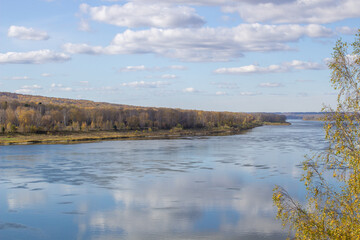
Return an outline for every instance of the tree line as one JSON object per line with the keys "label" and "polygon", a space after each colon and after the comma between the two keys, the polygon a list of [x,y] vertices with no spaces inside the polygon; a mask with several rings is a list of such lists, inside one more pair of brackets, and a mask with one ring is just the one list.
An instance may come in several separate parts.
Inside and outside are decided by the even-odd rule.
{"label": "tree line", "polygon": [[[9,93],[0,93],[0,133],[34,133],[64,131],[82,131],[105,130],[113,130],[117,131],[126,130],[154,130],[180,128],[185,129],[220,128],[236,128],[243,129],[250,128],[265,122],[285,122],[286,116],[266,113],[249,113],[219,112],[162,108],[139,107],[104,103],[96,103],[91,101],[62,99],[41,97]],[[40,99],[44,101],[35,101]]]}

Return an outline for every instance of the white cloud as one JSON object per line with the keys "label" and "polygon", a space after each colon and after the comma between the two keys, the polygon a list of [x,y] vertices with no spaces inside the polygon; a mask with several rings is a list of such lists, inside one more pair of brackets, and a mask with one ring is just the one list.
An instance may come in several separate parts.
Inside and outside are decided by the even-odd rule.
{"label": "white cloud", "polygon": [[189,93],[193,93],[198,91],[196,89],[192,87],[188,87],[188,88],[183,89],[183,92]]}
{"label": "white cloud", "polygon": [[30,89],[19,89],[15,90],[15,93],[22,94],[29,94],[34,93],[34,91]]}
{"label": "white cloud", "polygon": [[[68,43],[63,45],[63,49],[67,52],[73,54],[79,53],[86,54],[94,54],[92,55],[101,54],[106,54],[106,53],[106,52],[104,48],[100,46],[91,46],[87,44],[76,44]],[[107,54],[109,54],[111,53],[107,53]]]}
{"label": "white cloud", "polygon": [[50,77],[52,75],[48,73],[42,73],[41,76],[46,77]]}
{"label": "white cloud", "polygon": [[42,87],[38,85],[34,84],[36,85],[25,85],[21,87],[24,89],[42,89]]}
{"label": "white cloud", "polygon": [[91,31],[91,28],[88,21],[84,19],[81,19],[79,23],[78,28],[80,31],[88,32]]}
{"label": "white cloud", "polygon": [[222,91],[217,91],[215,94],[219,96],[222,95],[227,95],[227,93]]}
{"label": "white cloud", "polygon": [[296,60],[294,60],[290,62],[284,62],[283,65],[285,67],[288,69],[306,70],[319,70],[324,68],[325,66],[322,64],[321,64],[314,62],[307,62]]}
{"label": "white cloud", "polygon": [[121,72],[129,72],[144,71],[148,69],[148,67],[147,69],[144,65],[140,65],[138,66],[128,66],[124,67],[119,70]]}
{"label": "white cloud", "polygon": [[165,74],[161,76],[161,78],[166,79],[173,79],[177,78],[177,76],[173,74]]}
{"label": "white cloud", "polygon": [[269,2],[256,4],[252,3],[240,3],[236,5],[223,6],[223,11],[232,13],[237,12],[244,21],[249,22],[262,22],[285,23],[311,23],[324,24],[339,21],[350,18],[355,18],[360,17],[360,9],[358,0],[297,0],[283,3]]}
{"label": "white cloud", "polygon": [[9,80],[28,80],[32,79],[28,76],[14,76],[12,77],[5,77],[2,79]]}
{"label": "white cloud", "polygon": [[269,88],[281,87],[284,86],[280,83],[270,82],[266,82],[264,83],[260,83],[259,85],[260,87]]}
{"label": "white cloud", "polygon": [[186,70],[186,67],[181,65],[171,65],[173,66],[169,66],[168,68],[174,70]]}
{"label": "white cloud", "polygon": [[158,88],[164,86],[169,85],[169,83],[165,81],[146,82],[143,81],[133,81],[135,82],[124,83],[121,85],[126,87],[143,88]]}
{"label": "white cloud", "polygon": [[259,92],[240,92],[239,95],[244,96],[252,96],[261,95],[261,93]]}
{"label": "white cloud", "polygon": [[356,34],[358,30],[355,28],[351,28],[347,26],[341,26],[343,27],[338,27],[336,28],[336,32],[340,33],[341,34],[352,35]]}
{"label": "white cloud", "polygon": [[220,74],[240,74],[259,73],[265,73],[284,72],[285,70],[285,68],[279,65],[271,65],[267,67],[262,67],[255,65],[250,65],[246,66],[239,67],[225,68],[220,68],[215,70],[214,72]]}
{"label": "white cloud", "polygon": [[[172,3],[175,4],[179,4],[200,5],[217,5],[219,6],[232,5],[235,3],[240,3],[238,2],[247,3],[251,3],[255,4],[262,3],[271,3],[269,2],[278,3],[283,3],[289,0],[171,0],[171,4]],[[168,0],[133,0],[133,2],[142,3],[157,3],[161,2],[164,3],[169,3],[170,1]],[[122,1],[120,0],[102,0],[105,1]]]}
{"label": "white cloud", "polygon": [[359,60],[360,56],[360,55],[348,54],[343,58],[335,58],[337,59],[331,58],[327,58],[323,59],[324,63],[327,65],[333,64],[334,63],[340,65],[344,64],[341,62],[344,60],[350,65],[358,65]]}
{"label": "white cloud", "polygon": [[159,3],[153,4],[145,3],[147,4],[139,4],[130,2],[123,5],[102,6],[96,7],[92,7],[86,4],[80,4],[80,11],[84,14],[89,14],[92,20],[103,22],[123,27],[158,27],[163,28],[186,27],[201,27],[205,22],[200,16],[196,14],[194,9],[186,6],[172,6],[168,4],[163,4]]}
{"label": "white cloud", "polygon": [[47,49],[43,50],[34,51],[26,52],[14,52],[0,53],[0,64],[4,64],[8,63],[13,64],[40,64],[52,62],[62,62],[70,60],[70,56],[66,54],[62,53],[57,53]]}
{"label": "white cloud", "polygon": [[270,65],[266,67],[261,67],[257,65],[250,65],[238,67],[226,68],[219,68],[214,71],[214,73],[223,74],[241,74],[262,73],[271,73],[288,72],[294,70],[316,70],[323,69],[325,65],[313,62],[307,62],[296,60],[294,60],[290,62],[285,62],[280,65]]}
{"label": "white cloud", "polygon": [[21,26],[10,26],[8,30],[8,37],[11,37],[23,40],[45,40],[49,39],[49,35],[44,31],[36,30],[32,28],[28,28]]}
{"label": "white cloud", "polygon": [[52,83],[51,86],[50,91],[64,91],[69,92],[67,91],[72,91],[74,90],[70,87],[66,87],[61,84]]}
{"label": "white cloud", "polygon": [[208,27],[204,28],[170,29],[160,29],[154,28],[146,30],[137,31],[127,30],[116,35],[111,44],[105,47],[97,46],[92,46],[85,44],[76,44],[68,43],[63,46],[64,50],[70,53],[95,54],[142,54],[151,53],[167,57],[179,59],[185,61],[227,61],[242,56],[243,52],[254,51],[268,51],[289,50],[291,49],[286,43],[298,41],[301,37],[329,37],[333,35],[331,30],[322,26],[316,25],[309,25],[305,26],[297,25],[272,25],[250,24],[242,24],[233,28],[212,28]]}
{"label": "white cloud", "polygon": [[174,70],[185,70],[186,68],[186,67],[179,65],[174,65],[162,67],[158,66],[152,67],[147,67],[143,65],[140,65],[136,66],[127,66],[119,69],[119,72],[129,72],[146,71],[157,71]]}
{"label": "white cloud", "polygon": [[42,87],[38,85],[34,84],[36,85],[25,85],[20,88],[21,89],[15,90],[15,93],[24,94],[30,94],[35,92],[34,90],[38,89],[42,89]]}

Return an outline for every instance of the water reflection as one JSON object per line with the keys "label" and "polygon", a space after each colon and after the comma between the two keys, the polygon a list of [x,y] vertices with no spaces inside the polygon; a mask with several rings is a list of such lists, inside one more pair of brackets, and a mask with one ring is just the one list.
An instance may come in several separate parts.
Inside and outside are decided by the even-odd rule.
{"label": "water reflection", "polygon": [[298,180],[302,174],[298,164],[304,159],[303,155],[311,150],[320,151],[325,147],[321,123],[296,121],[292,126],[267,126],[254,129],[242,135],[222,137],[192,138],[173,140],[123,141],[68,145],[0,146],[0,239],[11,239],[183,239],[286,239],[287,233],[282,230],[280,223],[274,220],[274,209],[271,196],[274,185],[279,184],[291,190],[291,194],[302,199],[304,188]]}
{"label": "water reflection", "polygon": [[[168,182],[158,181],[147,184],[143,183],[130,188],[134,190],[113,191],[113,197],[116,203],[116,210],[100,211],[93,213],[90,218],[90,226],[104,230],[108,229],[125,231],[130,237],[141,233],[142,237],[129,239],[143,239],[148,235],[156,234],[159,236],[164,233],[168,236],[187,234],[186,237],[196,238],[200,236],[213,239],[228,239],[224,236],[250,236],[255,233],[260,236],[278,236],[283,234],[281,227],[274,219],[274,211],[271,199],[273,185],[243,183],[239,177],[235,175],[227,176],[222,174],[185,179],[175,178]],[[199,182],[198,178],[204,180]]]}

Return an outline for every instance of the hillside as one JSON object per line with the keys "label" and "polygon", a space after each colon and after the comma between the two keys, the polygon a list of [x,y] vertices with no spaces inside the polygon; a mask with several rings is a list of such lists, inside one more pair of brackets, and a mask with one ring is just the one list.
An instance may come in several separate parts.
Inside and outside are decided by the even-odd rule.
{"label": "hillside", "polygon": [[251,128],[263,124],[264,122],[277,123],[285,123],[286,116],[264,113],[249,113],[221,112],[190,110],[163,108],[141,107],[90,101],[27,95],[3,92],[0,92],[0,134],[17,133],[40,133],[63,132],[118,131],[144,130],[149,131],[177,129],[217,129],[221,128],[238,130]]}

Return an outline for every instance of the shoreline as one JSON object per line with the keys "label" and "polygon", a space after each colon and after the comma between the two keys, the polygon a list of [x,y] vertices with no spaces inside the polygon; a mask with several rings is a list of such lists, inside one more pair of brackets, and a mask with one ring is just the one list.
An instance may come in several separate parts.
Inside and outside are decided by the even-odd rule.
{"label": "shoreline", "polygon": [[122,131],[100,131],[78,132],[50,132],[46,134],[40,134],[32,133],[24,134],[16,133],[0,135],[0,146],[9,145],[22,145],[45,144],[69,144],[93,142],[104,141],[127,140],[142,140],[165,139],[178,139],[186,137],[216,136],[224,136],[240,134],[245,132],[253,128],[266,125],[291,125],[288,123],[263,123],[263,124],[244,129],[199,129],[177,130],[140,131],[136,130]]}

